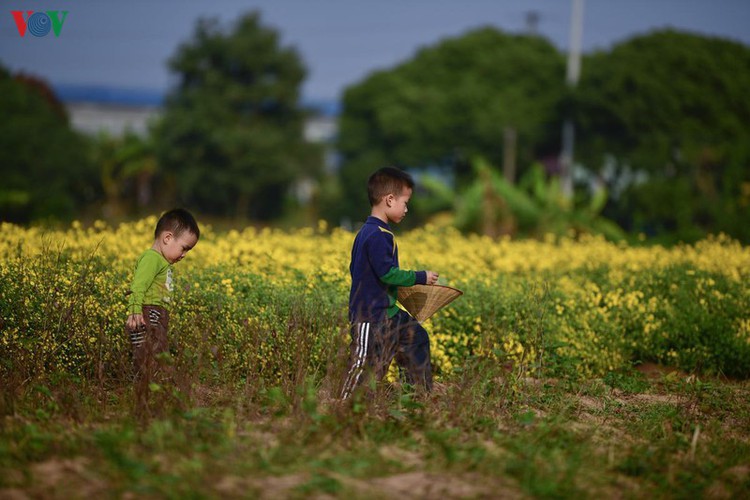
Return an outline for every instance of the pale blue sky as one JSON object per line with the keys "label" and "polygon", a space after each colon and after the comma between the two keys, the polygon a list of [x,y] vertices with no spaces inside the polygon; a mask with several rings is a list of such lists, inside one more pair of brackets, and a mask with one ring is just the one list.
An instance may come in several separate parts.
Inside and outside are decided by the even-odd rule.
{"label": "pale blue sky", "polygon": [[[344,88],[360,80],[373,70],[390,67],[412,56],[418,48],[484,25],[492,25],[509,32],[520,32],[526,29],[526,14],[533,10],[540,14],[538,32],[563,50],[568,46],[571,0],[162,0],[0,0],[0,62],[13,70],[35,74],[54,84],[99,85],[125,88],[164,91],[170,83],[166,62],[179,43],[189,38],[198,16],[216,16],[228,23],[245,11],[260,10],[264,24],[279,29],[284,45],[295,45],[310,71],[302,93],[309,99],[337,99]],[[632,35],[667,27],[728,38],[750,45],[750,0],[585,0],[583,49],[605,48]],[[19,36],[12,14],[12,10],[67,10],[69,14],[57,39],[51,32],[47,37]]]}

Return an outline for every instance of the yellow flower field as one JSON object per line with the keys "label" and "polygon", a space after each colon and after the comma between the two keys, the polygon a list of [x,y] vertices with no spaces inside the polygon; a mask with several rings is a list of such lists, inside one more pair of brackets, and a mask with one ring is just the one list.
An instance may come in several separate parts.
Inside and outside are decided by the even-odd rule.
{"label": "yellow flower field", "polygon": [[[696,244],[672,247],[618,245],[597,237],[532,240],[491,239],[430,226],[397,235],[402,268],[436,270],[444,283],[462,289],[466,294],[427,322],[438,377],[450,374],[471,356],[489,356],[511,366],[581,376],[598,376],[643,361],[654,361],[682,368],[745,377],[750,375],[750,250],[725,236],[712,237]],[[320,224],[318,228],[290,231],[248,228],[219,233],[205,226],[198,246],[175,268],[178,286],[171,330],[182,351],[215,359],[215,370],[244,377],[283,377],[288,364],[298,361],[323,368],[346,341],[349,254],[354,233]],[[151,244],[156,217],[111,227],[100,221],[87,228],[75,223],[61,231],[2,224],[0,234],[0,347],[5,369],[116,373],[127,350],[124,335],[125,293],[136,257]]]}

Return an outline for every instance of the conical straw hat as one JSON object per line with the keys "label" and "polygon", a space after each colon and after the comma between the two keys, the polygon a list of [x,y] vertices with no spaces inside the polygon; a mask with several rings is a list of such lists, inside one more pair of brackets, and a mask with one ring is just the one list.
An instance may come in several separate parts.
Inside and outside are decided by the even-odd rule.
{"label": "conical straw hat", "polygon": [[459,290],[451,287],[440,285],[415,285],[410,287],[399,287],[398,292],[398,301],[412,316],[420,322],[424,321],[430,317],[436,312],[464,293]]}

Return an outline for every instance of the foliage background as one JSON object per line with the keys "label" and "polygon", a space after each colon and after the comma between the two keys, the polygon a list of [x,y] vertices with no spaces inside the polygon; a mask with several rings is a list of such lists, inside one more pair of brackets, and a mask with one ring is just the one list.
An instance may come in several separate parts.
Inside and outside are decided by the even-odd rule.
{"label": "foliage background", "polygon": [[[265,26],[258,13],[249,13],[230,25],[203,18],[169,61],[176,82],[167,100],[164,115],[145,136],[83,138],[72,131],[62,107],[44,82],[1,71],[0,109],[6,130],[1,166],[5,182],[0,193],[0,218],[19,223],[79,218],[89,222],[101,218],[115,222],[182,204],[212,220],[292,226],[309,225],[321,218],[333,225],[352,227],[367,214],[363,183],[375,168],[393,163],[416,175],[420,189],[407,225],[414,227],[427,221],[489,235],[533,236],[572,230],[634,240],[642,233],[663,243],[694,242],[709,234],[725,233],[745,244],[750,236],[745,222],[750,216],[750,156],[748,130],[750,102],[744,89],[750,84],[749,47],[729,40],[670,30],[657,31],[617,43],[610,49],[583,55],[581,80],[574,89],[564,86],[564,55],[541,36],[510,35],[491,28],[478,29],[428,47],[394,67],[370,74],[346,90],[338,118],[339,136],[333,144],[310,144],[303,139],[303,124],[312,112],[301,104],[299,90],[307,71],[296,49],[283,45],[276,30]],[[577,131],[573,196],[558,189],[560,132],[564,118],[572,117]],[[476,167],[479,162],[488,165],[489,175]],[[491,180],[500,175],[508,185]],[[543,197],[537,186],[547,183]]]}

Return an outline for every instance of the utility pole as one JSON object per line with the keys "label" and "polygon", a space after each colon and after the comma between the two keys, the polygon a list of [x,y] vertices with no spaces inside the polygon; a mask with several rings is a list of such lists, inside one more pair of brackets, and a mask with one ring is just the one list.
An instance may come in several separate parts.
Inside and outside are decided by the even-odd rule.
{"label": "utility pole", "polygon": [[[571,0],[572,8],[570,30],[570,40],[567,64],[566,84],[570,90],[575,88],[579,80],[581,65],[581,53],[583,22],[584,0]],[[562,128],[562,148],[560,158],[560,169],[561,185],[564,196],[571,198],[573,193],[572,170],[575,136],[575,129],[569,109]]]}
{"label": "utility pole", "polygon": [[531,10],[526,13],[526,30],[529,35],[536,36],[538,35],[538,27],[541,15],[537,10]]}
{"label": "utility pole", "polygon": [[515,128],[509,126],[504,128],[503,140],[504,144],[503,149],[503,171],[505,180],[510,184],[515,184],[516,170],[516,153],[517,133]]}

